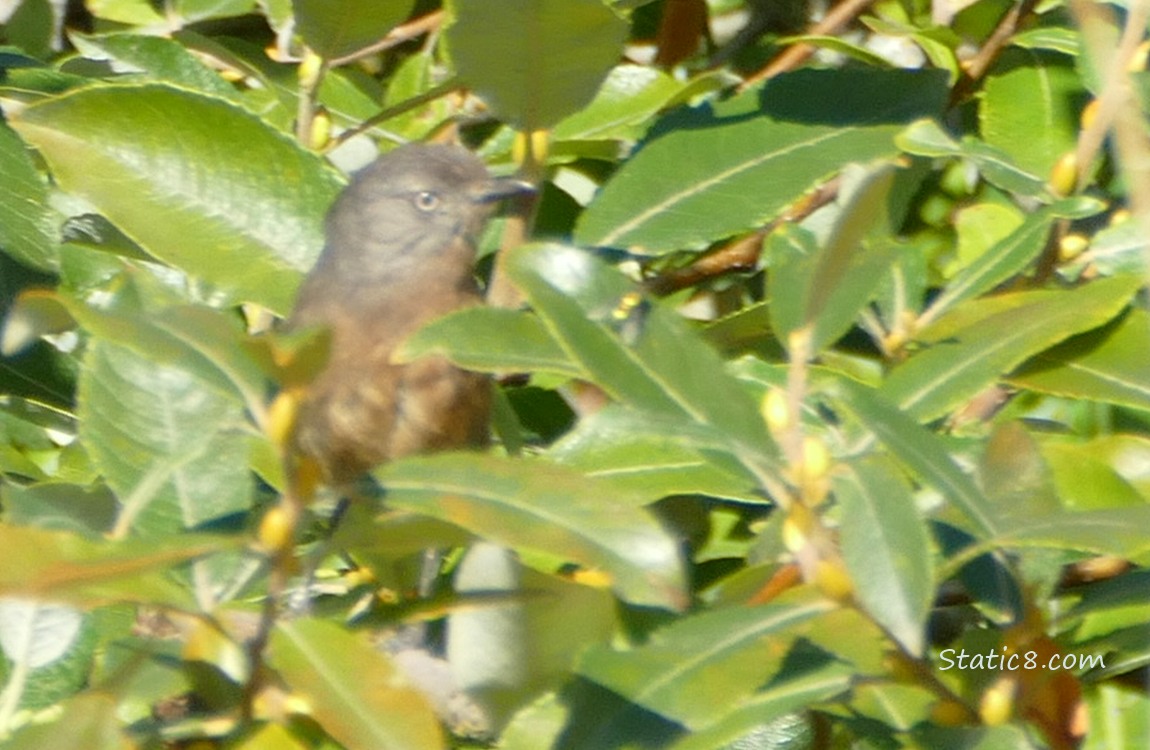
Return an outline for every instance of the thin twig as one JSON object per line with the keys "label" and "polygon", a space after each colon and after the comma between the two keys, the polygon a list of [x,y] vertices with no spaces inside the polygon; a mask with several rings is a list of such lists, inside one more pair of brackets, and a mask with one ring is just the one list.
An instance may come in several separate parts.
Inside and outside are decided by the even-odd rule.
{"label": "thin twig", "polygon": [[[301,81],[297,110],[296,127],[296,137],[298,142],[306,148],[311,148],[312,136],[318,98],[318,93],[329,67],[327,61],[321,60],[314,74]],[[308,55],[314,54],[308,51]]]}
{"label": "thin twig", "polygon": [[391,30],[386,36],[379,41],[369,46],[339,58],[331,59],[330,66],[335,67],[344,65],[394,47],[437,29],[443,22],[445,14],[443,10],[438,10],[408,22]]}
{"label": "thin twig", "polygon": [[1033,12],[1039,0],[1021,0],[1004,15],[995,29],[977,53],[963,65],[963,76],[956,84],[951,94],[951,105],[956,104],[964,100],[973,92],[1018,30],[1021,25]]}
{"label": "thin twig", "polygon": [[341,133],[330,141],[324,151],[329,152],[354,137],[367,131],[381,123],[410,111],[429,102],[447,95],[459,89],[461,85],[457,78],[453,78],[424,92],[385,109],[355,127]]}
{"label": "thin twig", "polygon": [[[1144,35],[1150,13],[1150,0],[1133,0],[1129,3],[1125,29],[1116,50],[1112,53],[1106,27],[1114,23],[1114,13],[1107,7],[1078,0],[1072,0],[1071,9],[1082,31],[1088,52],[1096,62],[1096,69],[1106,71],[1107,75],[1095,124],[1099,129],[1087,128],[1091,142],[1084,143],[1088,134],[1083,132],[1079,142],[1079,170],[1086,170],[1088,165],[1081,155],[1089,154],[1091,162],[1106,132],[1112,125],[1118,165],[1125,175],[1131,211],[1135,220],[1139,222],[1145,236],[1150,235],[1150,142],[1140,110],[1132,94],[1128,71],[1131,60]],[[1150,274],[1150,245],[1144,248],[1146,270]]]}
{"label": "thin twig", "polygon": [[[749,77],[740,84],[737,90],[741,92],[762,81],[767,80],[797,67],[813,55],[817,48],[810,43],[799,43],[791,46],[772,60],[763,68]],[[805,33],[811,36],[829,36],[835,34],[852,21],[872,4],[875,0],[846,0],[828,12],[826,16]]]}

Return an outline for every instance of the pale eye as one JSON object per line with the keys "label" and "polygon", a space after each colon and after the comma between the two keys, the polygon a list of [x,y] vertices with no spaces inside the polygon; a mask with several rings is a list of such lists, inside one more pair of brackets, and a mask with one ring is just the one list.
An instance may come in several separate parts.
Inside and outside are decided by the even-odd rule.
{"label": "pale eye", "polygon": [[415,195],[414,202],[415,206],[421,211],[428,212],[435,210],[440,205],[441,199],[438,193],[430,191],[420,191]]}

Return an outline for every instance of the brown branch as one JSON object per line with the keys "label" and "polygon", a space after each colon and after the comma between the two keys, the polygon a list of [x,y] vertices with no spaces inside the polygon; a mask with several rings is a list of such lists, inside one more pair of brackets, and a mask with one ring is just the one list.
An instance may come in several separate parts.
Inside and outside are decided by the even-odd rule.
{"label": "brown branch", "polygon": [[459,89],[461,85],[457,78],[452,78],[424,92],[383,110],[355,127],[344,131],[330,141],[324,150],[329,152],[356,136],[361,134],[375,127],[381,123],[405,113],[429,102],[447,95]]}
{"label": "brown branch", "polygon": [[989,70],[1022,24],[1033,12],[1039,0],[1022,0],[1003,16],[998,25],[976,55],[963,64],[963,74],[952,91],[950,101],[952,106],[964,100],[973,93],[979,83]]}
{"label": "brown branch", "polygon": [[836,199],[841,181],[835,178],[825,183],[803,197],[779,217],[760,229],[742,236],[703,255],[684,267],[666,271],[648,280],[645,285],[649,292],[661,296],[702,283],[707,280],[727,273],[754,270],[761,255],[762,241],[774,228],[783,223],[800,221],[820,208]]}
{"label": "brown branch", "polygon": [[[740,84],[736,91],[741,92],[762,81],[767,80],[797,67],[809,58],[817,49],[814,45],[806,43],[798,43],[791,46],[774,58],[763,68],[749,77]],[[846,0],[829,11],[825,17],[805,33],[811,36],[829,36],[835,34],[852,21],[870,6],[875,0]]]}
{"label": "brown branch", "polygon": [[437,30],[442,24],[445,16],[444,11],[438,10],[410,21],[393,29],[378,42],[339,58],[329,61],[331,67],[341,66],[397,46],[425,34]]}

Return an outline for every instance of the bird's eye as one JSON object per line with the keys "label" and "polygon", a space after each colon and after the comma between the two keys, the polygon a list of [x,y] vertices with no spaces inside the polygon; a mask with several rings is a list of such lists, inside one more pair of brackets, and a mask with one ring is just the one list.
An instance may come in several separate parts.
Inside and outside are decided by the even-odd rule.
{"label": "bird's eye", "polygon": [[421,211],[428,212],[435,210],[440,205],[441,199],[438,193],[430,191],[420,191],[415,195],[414,202],[415,206]]}

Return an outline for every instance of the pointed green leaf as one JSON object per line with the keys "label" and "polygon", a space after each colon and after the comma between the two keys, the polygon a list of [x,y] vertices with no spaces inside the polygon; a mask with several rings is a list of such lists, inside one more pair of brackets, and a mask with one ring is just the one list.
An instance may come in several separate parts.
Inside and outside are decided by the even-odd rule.
{"label": "pointed green leaf", "polygon": [[875,391],[845,378],[835,378],[833,382],[820,386],[837,397],[836,403],[848,409],[894,456],[920,479],[940,493],[964,513],[982,534],[992,534],[999,526],[998,515],[982,492],[970,477],[965,474],[950,456],[940,438],[910,418]]}
{"label": "pointed green leaf", "polygon": [[973,163],[988,182],[1004,190],[1026,196],[1047,200],[1050,196],[1045,180],[1018,167],[1006,153],[979,140],[968,138],[960,144],[952,139],[933,121],[924,120],[914,124],[896,138],[896,142],[902,150],[912,154],[934,158],[943,157],[957,157],[966,159]]}
{"label": "pointed green leaf", "polygon": [[686,604],[686,582],[678,544],[642,506],[656,498],[643,494],[629,493],[610,483],[593,481],[572,470],[537,460],[515,460],[469,454],[442,454],[437,456],[399,460],[375,472],[385,489],[388,505],[445,520],[501,544],[562,556],[580,564],[609,573],[620,596],[637,604],[682,609]]}
{"label": "pointed green leaf", "polygon": [[791,642],[802,635],[813,620],[835,609],[828,600],[807,599],[795,602],[754,607],[733,607],[700,613],[655,632],[645,644],[630,651],[619,651],[606,647],[591,648],[582,658],[578,668],[579,674],[648,709],[693,728],[705,727],[735,702],[746,699],[778,670]]}
{"label": "pointed green leaf", "polygon": [[428,324],[407,339],[396,354],[396,361],[410,361],[427,354],[442,354],[461,367],[482,372],[549,372],[576,378],[585,376],[583,369],[573,362],[553,338],[539,317],[525,311],[488,307],[475,307],[452,313]]}
{"label": "pointed green leaf", "polygon": [[785,231],[775,232],[770,239],[770,263],[769,290],[772,326],[783,342],[799,329],[808,329],[810,334],[810,354],[814,355],[845,333],[889,269],[896,256],[893,248],[878,249],[860,247],[863,237],[885,206],[893,181],[893,167],[886,165],[871,170],[850,195],[825,240],[816,248],[808,241],[790,242]]}
{"label": "pointed green leaf", "polygon": [[1112,555],[1125,559],[1143,559],[1150,550],[1150,540],[1144,532],[1150,523],[1150,505],[1141,505],[1132,507],[1113,508],[1095,511],[1069,512],[1039,518],[1023,519],[1008,533],[994,540],[995,545],[1058,549]]}
{"label": "pointed green leaf", "polygon": [[497,23],[492,23],[492,8],[486,0],[455,0],[456,21],[447,32],[451,54],[461,77],[490,103],[497,115],[528,131],[550,127],[588,104],[620,55],[629,27],[598,0],[500,0]]}
{"label": "pointed green leaf", "polygon": [[24,264],[36,269],[49,270],[57,266],[56,252],[57,231],[53,225],[53,216],[48,207],[48,190],[32,162],[26,145],[4,122],[0,121],[0,172],[4,177],[0,182],[0,250]]}
{"label": "pointed green leaf", "polygon": [[1070,198],[1040,209],[1027,217],[1023,224],[989,249],[980,257],[961,271],[932,302],[926,314],[933,321],[959,303],[988,291],[1019,272],[1043,251],[1053,222],[1063,218],[1082,218],[1092,215],[1103,207],[1100,203],[1088,198]]}
{"label": "pointed green leaf", "polygon": [[412,12],[413,0],[377,0],[365,3],[358,0],[293,0],[292,4],[298,31],[307,45],[320,56],[328,59],[339,58],[359,50],[381,39]]}
{"label": "pointed green leaf", "polygon": [[580,250],[559,246],[524,246],[511,253],[507,268],[513,280],[525,293],[547,327],[572,360],[585,369],[588,377],[616,400],[635,409],[673,418],[685,418],[726,433],[738,446],[766,457],[771,456],[773,443],[753,401],[734,378],[726,374],[721,358],[689,329],[678,315],[656,303],[641,301],[620,316],[620,304],[635,291],[632,284],[619,273]]}
{"label": "pointed green leaf", "polygon": [[881,389],[883,394],[920,420],[934,419],[973,396],[1031,356],[1077,333],[1102,325],[1120,312],[1144,280],[1137,275],[1098,280],[1072,291],[1039,290],[1003,295],[995,301],[1003,306],[995,314],[977,319],[955,331],[946,339],[915,355],[894,369]]}
{"label": "pointed green leaf", "polygon": [[102,340],[93,342],[86,354],[79,393],[80,436],[122,504],[120,523],[151,533],[178,531],[249,507],[252,485],[243,430],[246,422],[239,400],[223,396],[203,383],[193,372],[175,365],[159,364],[125,347]]}
{"label": "pointed green leaf", "polygon": [[72,32],[69,38],[86,59],[110,61],[117,72],[140,74],[157,82],[178,85],[208,95],[240,102],[242,98],[235,87],[228,83],[175,40],[154,36],[130,34],[87,35]]}
{"label": "pointed green leaf", "polygon": [[1131,311],[1121,322],[1102,331],[1082,334],[1034,357],[1008,379],[1012,385],[1058,396],[1119,404],[1150,411],[1150,315],[1145,310],[1137,309]]}
{"label": "pointed green leaf", "polygon": [[1000,57],[987,79],[979,99],[979,117],[981,134],[986,143],[1008,153],[1019,166],[1033,174],[1041,176],[1049,175],[1056,161],[1063,154],[1075,148],[1079,125],[1079,113],[1089,97],[1071,60],[1061,55],[1028,50],[1010,49]]}
{"label": "pointed green leaf", "polygon": [[[798,712],[813,705],[830,701],[846,693],[851,687],[851,675],[848,667],[842,663],[831,662],[818,668],[811,668],[805,673],[782,680],[772,680],[767,687],[738,702],[731,712],[713,724],[671,746],[669,750],[712,750],[719,748],[755,747],[759,739],[776,740],[785,744],[773,744],[768,747],[802,747],[810,734],[806,715]],[[799,722],[791,736],[786,731],[794,722],[777,722],[789,714]]]}
{"label": "pointed green leaf", "polygon": [[656,124],[653,135],[610,179],[577,224],[574,238],[579,244],[625,247],[652,253],[701,247],[714,240],[761,226],[819,182],[840,171],[847,163],[867,163],[896,154],[893,139],[901,123],[942,111],[946,95],[946,74],[938,71],[845,70],[801,70],[772,79],[762,87],[712,105],[675,111]]}
{"label": "pointed green leaf", "polygon": [[130,539],[113,543],[95,541],[75,533],[0,525],[0,546],[9,558],[7,564],[0,567],[0,595],[33,597],[92,605],[116,601],[149,602],[194,611],[197,606],[190,591],[175,582],[170,569],[207,555],[234,549],[243,541],[184,534],[151,540]]}
{"label": "pointed green leaf", "polygon": [[725,457],[714,449],[720,442],[714,435],[702,437],[652,419],[648,416],[609,406],[581,421],[546,453],[551,459],[580,470],[588,476],[605,479],[621,487],[659,497],[686,494],[702,494],[747,502],[765,503],[766,499],[755,493],[756,479],[740,467],[728,453]]}
{"label": "pointed green leaf", "polygon": [[695,247],[761,225],[815,184],[851,162],[866,162],[893,154],[896,126],[836,127],[779,122],[763,117],[750,119],[730,117],[707,128],[671,130],[649,142],[611,178],[579,220],[574,237],[579,244],[638,248],[648,253]]}
{"label": "pointed green leaf", "polygon": [[306,151],[246,111],[223,101],[160,85],[92,86],[27,107],[11,124],[45,156],[60,187],[85,198],[149,254],[217,286],[238,301],[255,301],[281,313],[286,312],[303,273],[310,267],[323,244],[322,216],[339,188],[340,180],[317,156]]}
{"label": "pointed green leaf", "polygon": [[341,744],[350,750],[429,750],[446,747],[439,724],[426,698],[404,680],[384,650],[332,623],[308,618],[278,622],[270,638],[268,660],[295,693],[305,696],[311,707],[311,717]]}
{"label": "pointed green leaf", "polygon": [[926,632],[926,621],[933,599],[933,578],[928,535],[909,488],[890,468],[876,460],[852,462],[847,469],[833,478],[834,493],[841,507],[841,541],[844,561],[854,584],[856,594],[863,608],[892,635],[907,652],[916,656],[922,656]]}

